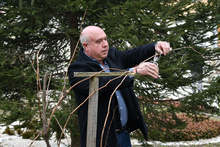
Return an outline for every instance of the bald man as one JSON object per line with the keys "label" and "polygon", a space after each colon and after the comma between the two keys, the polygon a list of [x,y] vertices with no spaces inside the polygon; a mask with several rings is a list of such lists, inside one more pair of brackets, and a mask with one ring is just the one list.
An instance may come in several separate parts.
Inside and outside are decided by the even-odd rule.
{"label": "bald man", "polygon": [[[68,69],[68,73],[70,84],[71,86],[85,78],[74,77],[74,72],[98,72],[103,70],[105,72],[112,72],[120,70],[128,70],[135,73],[146,76],[150,76],[154,78],[159,78],[159,70],[156,64],[149,62],[141,62],[157,53],[166,55],[171,49],[169,43],[162,41],[137,47],[136,48],[124,51],[120,51],[114,48],[109,48],[109,46],[105,32],[99,26],[89,26],[84,28],[80,35],[80,41],[82,45],[82,48],[79,53],[77,60],[73,63],[72,63]],[[98,111],[97,130],[97,138],[96,143],[98,147],[100,146],[100,140],[103,139],[102,146],[113,147],[131,147],[130,133],[135,130],[140,129],[145,139],[147,139],[147,127],[145,123],[139,107],[138,101],[133,90],[133,77],[126,77],[120,86],[114,94],[112,98],[110,107],[108,109],[111,95],[118,85],[120,84],[124,77],[112,80],[114,77],[100,77],[99,82],[99,88],[107,84],[107,85],[99,91]],[[85,147],[86,143],[88,108],[88,102],[79,108],[78,112],[79,120],[81,143],[81,147]],[[87,80],[82,82],[73,88],[78,106],[89,96],[89,81]],[[106,127],[104,126],[104,122],[107,117]],[[104,134],[102,137],[101,134],[104,128]],[[107,115],[109,109],[109,115]],[[111,79],[112,81],[108,83]]]}

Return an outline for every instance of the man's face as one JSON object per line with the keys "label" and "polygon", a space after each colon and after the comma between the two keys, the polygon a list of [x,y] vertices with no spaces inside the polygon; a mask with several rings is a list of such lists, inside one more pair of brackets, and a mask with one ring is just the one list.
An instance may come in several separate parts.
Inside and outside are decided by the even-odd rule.
{"label": "man's face", "polygon": [[109,47],[106,34],[105,33],[102,29],[96,29],[92,31],[88,34],[90,39],[89,39],[88,43],[85,43],[84,45],[85,53],[89,56],[93,58],[94,58],[101,63],[102,63],[103,59],[105,59],[107,57],[109,49]]}

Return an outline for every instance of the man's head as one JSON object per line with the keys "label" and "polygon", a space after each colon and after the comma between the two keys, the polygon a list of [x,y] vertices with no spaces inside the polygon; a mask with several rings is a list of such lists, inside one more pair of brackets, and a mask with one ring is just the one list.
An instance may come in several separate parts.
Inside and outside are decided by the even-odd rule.
{"label": "man's head", "polygon": [[84,49],[85,54],[86,54],[91,57],[96,59],[98,62],[102,63],[103,59],[107,58],[109,47],[106,34],[105,33],[100,27],[94,26],[89,26],[85,28],[84,28],[82,32],[81,33],[80,37],[80,41]]}

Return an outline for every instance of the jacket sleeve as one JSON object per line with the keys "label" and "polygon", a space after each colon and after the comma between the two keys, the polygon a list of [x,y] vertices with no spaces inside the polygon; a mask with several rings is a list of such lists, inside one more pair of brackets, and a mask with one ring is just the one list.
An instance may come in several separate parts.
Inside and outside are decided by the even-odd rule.
{"label": "jacket sleeve", "polygon": [[121,63],[124,68],[129,68],[133,67],[137,65],[146,59],[147,59],[155,54],[155,43],[151,43],[153,44],[149,44],[141,46],[131,49],[125,51],[121,51],[114,49],[113,50],[113,54],[115,57],[115,59],[119,59],[119,61],[117,62]]}

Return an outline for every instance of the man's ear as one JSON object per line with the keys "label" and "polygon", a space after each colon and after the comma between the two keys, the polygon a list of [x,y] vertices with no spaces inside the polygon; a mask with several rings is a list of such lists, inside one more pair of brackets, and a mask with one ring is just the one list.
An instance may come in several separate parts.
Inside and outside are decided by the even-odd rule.
{"label": "man's ear", "polygon": [[82,43],[83,48],[86,49],[88,44],[89,43],[83,42],[85,43]]}
{"label": "man's ear", "polygon": [[84,53],[87,53],[88,51],[88,43],[84,42],[82,45],[84,50]]}

